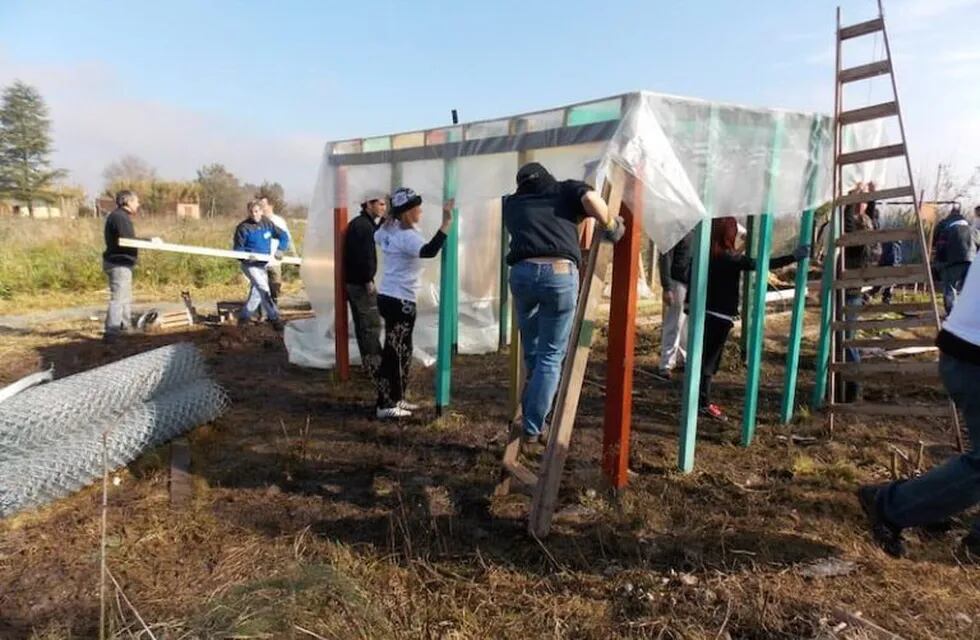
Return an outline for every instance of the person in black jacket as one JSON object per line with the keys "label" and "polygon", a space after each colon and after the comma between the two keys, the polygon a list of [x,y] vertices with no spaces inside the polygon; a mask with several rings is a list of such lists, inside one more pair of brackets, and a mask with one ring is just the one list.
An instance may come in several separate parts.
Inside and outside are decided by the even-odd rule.
{"label": "person in black jacket", "polygon": [[110,297],[104,328],[104,342],[109,343],[115,342],[121,333],[128,331],[132,325],[131,309],[132,295],[132,272],[138,258],[138,252],[136,248],[120,247],[119,242],[121,238],[135,238],[134,228],[131,218],[139,211],[140,203],[137,194],[127,189],[117,193],[115,199],[117,207],[105,218],[104,235],[106,248],[103,254],[103,270],[108,278]]}
{"label": "person in black jacket", "polygon": [[578,296],[579,283],[578,266],[582,258],[579,243],[578,224],[590,216],[603,226],[603,238],[615,242],[623,237],[625,228],[621,217],[610,215],[606,203],[589,184],[576,180],[557,181],[542,164],[532,162],[521,167],[516,175],[517,192],[503,198],[503,217],[505,226],[510,235],[509,251],[506,260],[510,268],[509,282],[513,296],[527,374],[527,381],[522,397],[524,443],[534,446],[544,442],[544,421],[550,411],[559,384],[562,362],[566,355]]}
{"label": "person in black jacket", "polygon": [[[706,301],[706,310],[702,362],[702,373],[699,397],[699,414],[723,421],[728,420],[721,408],[710,400],[711,384],[721,362],[724,346],[739,311],[742,272],[756,270],[756,260],[734,249],[738,231],[737,220],[731,216],[712,220],[711,240]],[[809,246],[800,246],[790,255],[770,258],[770,269],[778,269],[801,259],[809,254]]]}
{"label": "person in black jacket", "polygon": [[663,290],[663,314],[661,356],[657,374],[661,379],[669,381],[672,375],[672,370],[679,364],[683,364],[686,358],[685,345],[687,315],[684,310],[684,305],[687,295],[691,260],[690,249],[693,235],[689,233],[684,238],[668,251],[661,254],[658,260],[659,277]]}
{"label": "person in black jacket", "polygon": [[361,203],[361,213],[348,225],[344,240],[343,271],[346,292],[354,323],[356,338],[363,368],[369,376],[375,382],[382,355],[382,348],[380,340],[381,320],[378,306],[377,289],[374,281],[377,270],[377,256],[374,236],[384,217],[387,209],[386,195],[380,193],[369,195],[367,200]]}

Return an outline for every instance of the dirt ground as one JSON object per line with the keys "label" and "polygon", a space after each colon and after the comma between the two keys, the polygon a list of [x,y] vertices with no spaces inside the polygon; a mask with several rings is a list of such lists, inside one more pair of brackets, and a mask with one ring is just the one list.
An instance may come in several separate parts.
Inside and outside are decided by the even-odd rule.
{"label": "dirt ground", "polygon": [[[894,560],[873,546],[853,492],[859,483],[888,479],[893,445],[913,456],[924,439],[926,467],[951,453],[952,436],[944,420],[840,421],[831,438],[821,416],[802,415],[789,427],[777,426],[787,324],[786,314],[769,318],[758,439],[748,450],[737,445],[744,376],[733,339],[717,382],[717,399],[734,417],[728,425],[701,424],[694,473],[676,473],[678,386],[657,382],[643,371],[654,370],[660,337],[655,317],[643,318],[639,334],[630,485],[616,500],[606,497],[598,471],[602,423],[604,342],[594,348],[553,532],[541,542],[528,537],[524,526],[529,499],[521,494],[492,499],[504,439],[507,408],[506,355],[463,356],[455,363],[452,413],[437,420],[431,406],[432,372],[417,367],[412,390],[427,409],[398,425],[371,418],[372,390],[363,378],[339,385],[329,373],[290,367],[280,338],[266,327],[203,329],[134,338],[111,351],[100,344],[93,322],[62,323],[2,333],[0,384],[53,362],[59,377],[176,340],[198,343],[234,403],[223,417],[190,433],[195,490],[192,506],[174,511],[168,505],[168,448],[152,452],[116,475],[109,497],[109,569],[157,638],[733,638],[886,638],[846,616],[858,613],[903,638],[980,638],[980,563],[957,545],[965,523],[944,534],[910,533],[908,558]],[[46,508],[0,522],[0,638],[93,638],[98,624],[99,489],[92,487]],[[115,638],[149,638],[118,595],[108,601]],[[815,335],[806,340],[799,399],[809,397]],[[847,575],[807,578],[807,569],[826,559],[841,560]],[[934,389],[895,385],[880,398],[936,397]]]}

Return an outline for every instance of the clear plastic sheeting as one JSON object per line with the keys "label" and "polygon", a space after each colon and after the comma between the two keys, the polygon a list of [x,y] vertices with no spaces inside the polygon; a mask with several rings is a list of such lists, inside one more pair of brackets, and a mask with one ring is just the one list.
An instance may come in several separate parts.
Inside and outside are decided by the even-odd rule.
{"label": "clear plastic sheeting", "polygon": [[[334,208],[346,207],[349,219],[356,215],[365,193],[390,192],[398,186],[410,186],[424,197],[421,232],[428,238],[439,225],[444,173],[448,163],[456,163],[460,266],[459,347],[461,353],[489,352],[497,348],[500,290],[501,196],[513,191],[516,172],[521,161],[540,161],[559,179],[573,178],[600,181],[614,161],[636,180],[624,193],[624,203],[641,216],[644,231],[662,251],[671,247],[706,217],[772,214],[776,219],[798,217],[804,209],[816,208],[830,198],[832,133],[831,118],[820,114],[749,108],[644,92],[639,92],[565,107],[420,132],[408,132],[380,138],[341,141],[327,144],[310,209],[301,274],[318,320],[294,326],[286,338],[292,363],[332,366],[333,344],[313,350],[312,345],[333,341],[334,296]],[[415,346],[431,355],[435,353],[440,260],[428,260],[423,272]],[[856,125],[850,142],[863,148],[876,134]],[[868,163],[861,174],[846,174],[845,180],[876,171]]]}

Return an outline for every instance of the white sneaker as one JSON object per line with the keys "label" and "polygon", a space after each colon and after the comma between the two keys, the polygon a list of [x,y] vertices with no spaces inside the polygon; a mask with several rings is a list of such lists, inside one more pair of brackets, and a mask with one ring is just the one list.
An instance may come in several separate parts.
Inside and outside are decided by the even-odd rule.
{"label": "white sneaker", "polygon": [[404,410],[409,411],[414,411],[420,409],[419,405],[402,400],[397,403],[397,407]]}
{"label": "white sneaker", "polygon": [[377,408],[376,413],[377,418],[382,419],[399,418],[408,417],[412,415],[411,411],[397,406],[389,408]]}

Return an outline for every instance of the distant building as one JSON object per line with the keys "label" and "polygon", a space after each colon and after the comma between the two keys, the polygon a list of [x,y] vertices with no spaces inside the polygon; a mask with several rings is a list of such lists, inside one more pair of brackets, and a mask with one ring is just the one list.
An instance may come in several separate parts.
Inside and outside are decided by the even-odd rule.
{"label": "distant building", "polygon": [[50,203],[38,201],[33,204],[33,208],[29,207],[27,202],[11,198],[0,198],[0,216],[6,216],[28,218],[33,214],[34,219],[73,218],[78,217],[79,209],[83,202],[82,196],[69,190],[64,191],[55,195],[54,201]]}

